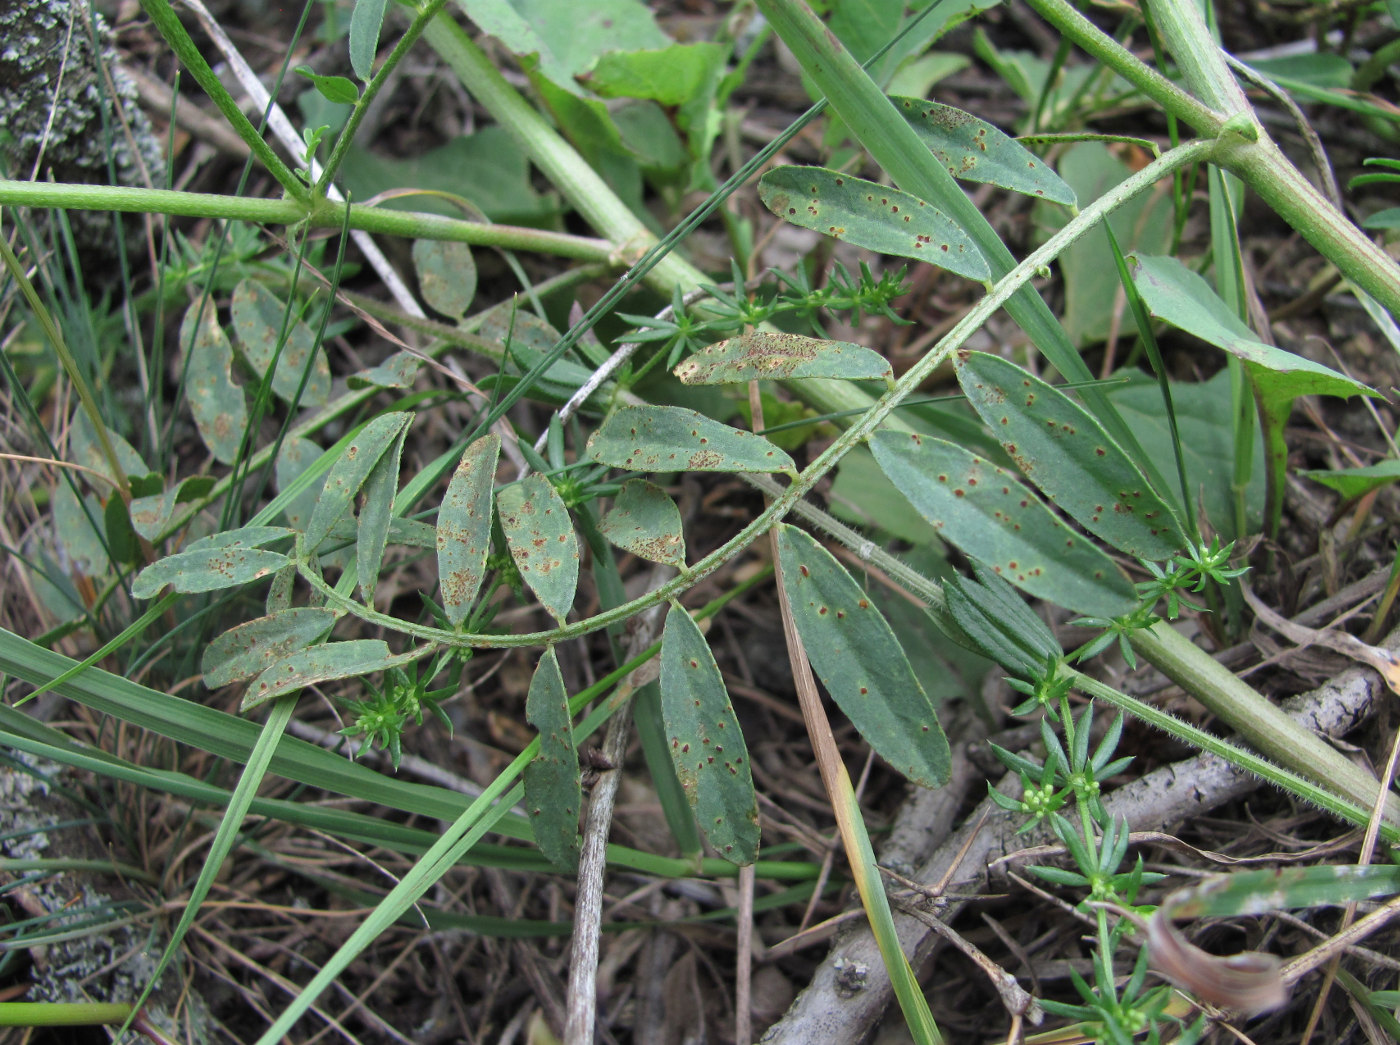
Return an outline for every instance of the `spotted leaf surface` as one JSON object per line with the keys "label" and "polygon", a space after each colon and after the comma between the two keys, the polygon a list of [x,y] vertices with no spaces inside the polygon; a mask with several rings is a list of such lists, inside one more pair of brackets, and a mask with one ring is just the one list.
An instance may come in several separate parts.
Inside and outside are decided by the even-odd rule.
{"label": "spotted leaf surface", "polygon": [[405,412],[393,412],[373,418],[345,448],[330,469],[306,528],[306,544],[308,551],[314,551],[326,537],[332,526],[348,512],[354,499],[380,460],[399,439],[413,416]]}
{"label": "spotted leaf surface", "polygon": [[202,317],[197,315],[201,304],[198,300],[186,312],[180,331],[180,343],[187,351],[186,395],[199,435],[216,459],[225,464],[231,464],[236,460],[247,423],[247,413],[243,390],[232,378],[233,348],[218,319],[213,303],[204,300]]}
{"label": "spotted leaf surface", "polygon": [[239,625],[219,635],[206,647],[201,665],[207,687],[214,689],[254,676],[297,650],[304,648],[329,630],[335,621],[335,612],[324,607],[297,607],[286,609]]}
{"label": "spotted leaf surface", "polygon": [[266,701],[318,683],[363,675],[393,667],[408,661],[413,654],[393,656],[385,642],[376,638],[326,643],[295,652],[267,668],[250,684],[240,705],[240,711],[246,711]]}
{"label": "spotted leaf surface", "polygon": [[490,546],[494,479],[501,444],[499,435],[490,432],[467,447],[450,482],[437,517],[436,538],[441,595],[449,622],[455,627],[461,624],[475,601],[484,577],[486,560]]}
{"label": "spotted leaf surface", "polygon": [[558,869],[567,873],[576,872],[580,848],[578,826],[581,803],[580,771],[565,688],[553,647],[545,651],[531,681],[526,704],[526,719],[539,733],[540,751],[525,768],[523,776],[525,806],[536,841],[545,857]]}
{"label": "spotted leaf surface", "polygon": [[692,471],[742,471],[795,473],[795,466],[789,455],[765,438],[717,422],[695,411],[675,406],[625,406],[614,413],[589,439],[585,451],[592,460],[625,470],[661,472]]}
{"label": "spotted leaf surface", "polygon": [[939,787],[948,780],[951,754],[933,704],[915,676],[907,658],[888,623],[843,566],[813,538],[798,528],[783,523],[778,529],[778,552],[783,574],[783,584],[808,660],[834,701],[871,746],[888,763],[911,780],[926,787]]}
{"label": "spotted leaf surface", "polygon": [[131,592],[135,598],[151,598],[168,584],[181,593],[204,592],[242,585],[268,576],[292,561],[287,555],[264,549],[239,545],[208,547],[187,550],[156,562],[142,570],[132,583]]}
{"label": "spotted leaf surface", "polygon": [[771,212],[791,223],[879,253],[907,257],[931,263],[968,278],[983,281],[990,278],[990,268],[977,246],[950,218],[926,202],[906,192],[820,167],[779,167],[761,177],[758,195]]}
{"label": "spotted leaf surface", "polygon": [[533,473],[519,482],[503,488],[497,496],[498,513],[503,533],[515,564],[523,580],[550,614],[561,623],[573,603],[579,572],[578,542],[566,507],[548,479]]}
{"label": "spotted leaf surface", "polygon": [[347,379],[347,385],[353,389],[368,387],[397,388],[406,388],[412,385],[422,362],[420,358],[407,351],[401,351],[395,353],[378,366],[350,375]]}
{"label": "spotted leaf surface", "polygon": [[191,476],[179,482],[160,493],[133,499],[129,507],[131,525],[135,532],[147,540],[155,541],[161,536],[179,504],[203,497],[212,489],[216,481],[213,476]]}
{"label": "spotted leaf surface", "polygon": [[879,431],[869,441],[876,460],[884,474],[943,538],[989,566],[994,573],[1032,594],[1088,616],[1115,617],[1131,611],[1135,603],[1134,589],[1104,552],[1059,520],[1041,500],[1011,473],[950,442],[915,434]]}
{"label": "spotted leaf surface", "polygon": [[455,320],[459,319],[468,311],[474,298],[477,285],[477,269],[470,246],[463,242],[430,240],[416,240],[413,245],[412,255],[421,294],[428,305],[438,312]]}
{"label": "spotted leaf surface", "polygon": [[[285,304],[277,295],[252,279],[245,279],[236,286],[232,296],[231,311],[234,331],[244,355],[256,373],[263,374],[277,361],[272,380],[272,391],[288,403],[295,399],[305,371],[311,367],[300,400],[301,405],[321,405],[328,400],[330,389],[330,377],[328,364],[310,328],[293,314],[288,318]],[[285,319],[287,327],[285,341],[279,357],[277,351]]]}
{"label": "spotted leaf surface", "polygon": [[890,97],[901,114],[952,176],[961,180],[991,184],[1037,198],[1071,206],[1076,203],[1075,193],[1047,164],[1024,146],[992,125],[956,108],[915,98]]}
{"label": "spotted leaf surface", "polygon": [[854,343],[826,340],[785,333],[755,332],[708,346],[678,365],[673,372],[684,384],[716,384],[746,382],[752,380],[785,380],[806,378],[861,379],[892,379],[893,371],[887,360],[877,352]]}
{"label": "spotted leaf surface", "polygon": [[661,710],[666,738],[676,773],[705,838],[720,856],[741,866],[755,862],[759,844],[759,827],[756,797],[746,747],[720,673],[702,633],[686,611],[674,602],[667,614],[660,657]]}
{"label": "spotted leaf surface", "polygon": [[407,431],[406,423],[391,441],[389,446],[371,470],[362,487],[356,539],[357,570],[362,598],[371,605],[393,519],[393,506],[397,489],[402,451]]}
{"label": "spotted leaf surface", "polygon": [[643,479],[631,479],[624,484],[614,505],[600,521],[599,530],[607,540],[622,549],[649,561],[681,567],[685,566],[685,546],[679,509],[662,488]]}
{"label": "spotted leaf surface", "polygon": [[1079,524],[1113,546],[1143,559],[1164,560],[1179,552],[1187,541],[1171,508],[1152,490],[1142,473],[1093,416],[1063,392],[1001,357],[980,353],[963,353],[954,365],[965,395],[1027,478]]}

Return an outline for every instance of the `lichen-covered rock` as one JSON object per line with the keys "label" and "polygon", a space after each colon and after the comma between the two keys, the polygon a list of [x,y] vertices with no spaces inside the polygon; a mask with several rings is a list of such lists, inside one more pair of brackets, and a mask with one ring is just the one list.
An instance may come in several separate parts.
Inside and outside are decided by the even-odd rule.
{"label": "lichen-covered rock", "polygon": [[[83,0],[0,0],[0,156],[7,177],[21,179],[36,178],[87,184],[161,185],[164,167],[161,150],[150,123],[137,104],[135,87],[119,66],[106,21]],[[80,246],[97,247],[111,236],[110,219],[104,215],[74,223]]]}

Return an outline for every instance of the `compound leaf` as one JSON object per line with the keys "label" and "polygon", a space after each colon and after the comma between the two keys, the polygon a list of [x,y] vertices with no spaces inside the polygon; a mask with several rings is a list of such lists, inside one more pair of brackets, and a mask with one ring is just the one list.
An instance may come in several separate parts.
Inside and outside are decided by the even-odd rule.
{"label": "compound leaf", "polygon": [[349,511],[352,501],[380,460],[403,433],[413,415],[406,412],[391,412],[372,419],[345,448],[330,469],[306,529],[306,548],[313,553],[337,521]]}

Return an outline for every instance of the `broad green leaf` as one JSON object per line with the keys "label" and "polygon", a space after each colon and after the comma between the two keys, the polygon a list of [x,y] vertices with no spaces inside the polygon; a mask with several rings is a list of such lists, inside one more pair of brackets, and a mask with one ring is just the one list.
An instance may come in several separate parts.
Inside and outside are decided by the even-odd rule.
{"label": "broad green leaf", "polygon": [[314,552],[325,538],[334,524],[349,511],[354,498],[380,460],[399,439],[413,417],[406,412],[390,412],[369,421],[330,468],[306,529],[306,545],[308,552]]}
{"label": "broad green leaf", "polygon": [[610,466],[633,471],[671,472],[682,471],[743,471],[796,473],[792,458],[765,438],[717,422],[695,411],[672,406],[625,406],[613,413],[589,439],[585,451],[591,459]]}
{"label": "broad green leaf", "polygon": [[295,531],[286,527],[258,525],[249,525],[232,530],[222,531],[197,540],[186,546],[182,551],[187,552],[222,549],[233,547],[256,548],[295,536]]}
{"label": "broad green leaf", "polygon": [[149,541],[155,541],[160,537],[173,515],[178,504],[204,497],[217,482],[212,476],[192,476],[177,483],[158,494],[133,499],[129,507],[131,525],[137,534]]}
{"label": "broad green leaf", "polygon": [[393,519],[393,509],[407,427],[405,423],[364,481],[356,535],[357,571],[362,598],[368,604],[373,604],[374,593]]}
{"label": "broad green leaf", "polygon": [[[343,76],[317,74],[308,64],[296,67],[295,72],[310,81],[317,92],[327,101],[337,105],[352,105],[359,99],[359,90],[354,82]],[[352,19],[351,35],[352,39],[352,60],[353,58],[354,19],[359,13],[360,9],[378,3],[382,11],[385,0],[360,0]],[[369,58],[373,58],[373,41]]]}
{"label": "broad green leaf", "polygon": [[893,380],[893,371],[887,360],[877,352],[853,343],[826,340],[785,333],[755,332],[708,346],[678,365],[673,372],[683,383],[704,385],[743,382],[754,380],[788,380],[801,378],[872,379]]}
{"label": "broad green leaf", "polygon": [[582,800],[579,765],[565,687],[553,647],[549,647],[542,656],[530,684],[526,706],[526,719],[539,733],[539,752],[524,769],[523,776],[525,806],[536,841],[545,856],[559,871],[576,873],[580,847],[578,824]]}
{"label": "broad green leaf", "polygon": [[440,592],[447,618],[453,627],[459,627],[475,601],[483,579],[491,538],[491,515],[494,479],[501,445],[499,434],[489,433],[470,444],[465,451],[449,485],[438,514],[436,532]]}
{"label": "broad green leaf", "polygon": [[201,666],[206,686],[211,690],[254,676],[298,649],[304,648],[331,628],[336,618],[334,611],[321,607],[298,607],[286,609],[239,625],[217,636],[205,649]]}
{"label": "broad green leaf", "polygon": [[892,101],[919,136],[954,177],[963,180],[991,184],[1027,195],[1070,206],[1077,204],[1074,191],[1038,156],[991,124],[958,109],[916,98],[892,97]]}
{"label": "broad green leaf", "polygon": [[458,0],[460,6],[480,30],[498,39],[518,56],[534,55],[540,72],[558,85],[579,94],[576,77],[588,70],[600,54],[611,51],[627,51],[665,47],[670,43],[647,6],[637,0],[590,0],[585,5],[569,0]]}
{"label": "broad green leaf", "polygon": [[195,321],[200,302],[190,305],[182,323],[179,338],[187,353],[186,397],[199,434],[216,459],[225,464],[231,464],[236,460],[247,423],[247,413],[243,390],[232,378],[233,349],[218,319],[213,303],[206,301],[201,321]]}
{"label": "broad green leaf", "polygon": [[663,630],[660,666],[662,718],[675,771],[706,840],[724,858],[738,865],[749,865],[758,857],[759,833],[757,802],[745,742],[721,675],[702,633],[688,613],[678,603],[671,603]]}
{"label": "broad green leaf", "polygon": [[869,441],[877,462],[888,478],[945,539],[973,557],[987,563],[995,573],[1028,592],[1085,615],[1112,618],[1129,612],[1135,604],[1134,590],[1109,557],[1062,522],[1011,473],[953,444],[927,436],[880,430]]}
{"label": "broad green leaf", "polygon": [[497,496],[497,508],[503,533],[515,564],[523,580],[550,614],[562,624],[575,596],[579,569],[578,543],[567,508],[549,480],[542,475],[532,474],[518,482],[503,488]]}
{"label": "broad green leaf", "polygon": [[378,366],[350,375],[347,379],[348,386],[353,389],[368,387],[395,388],[406,388],[412,385],[422,362],[420,358],[407,351],[401,351],[395,353]]}
{"label": "broad green leaf", "polygon": [[889,624],[841,564],[814,539],[796,527],[780,524],[777,542],[784,587],[809,661],[837,705],[876,752],[897,770],[921,786],[938,787],[947,782],[950,770],[950,750],[933,705],[914,673]]}
{"label": "broad green leaf", "polygon": [[63,557],[67,563],[64,573],[76,572],[91,577],[101,577],[107,572],[108,556],[104,543],[105,534],[101,530],[104,516],[103,508],[96,495],[90,493],[79,495],[68,482],[60,478],[55,484],[52,496],[52,518],[53,532]]}
{"label": "broad green leaf", "polygon": [[[288,403],[295,398],[308,365],[310,369],[300,400],[302,406],[322,405],[328,400],[330,389],[330,377],[327,361],[310,328],[298,318],[295,312],[287,316],[285,303],[275,294],[250,277],[241,281],[234,289],[231,305],[233,327],[244,355],[256,373],[265,374],[276,357],[277,363],[272,380],[272,391]],[[284,320],[287,325],[286,338],[279,357],[277,351]]]}
{"label": "broad green leaf", "polygon": [[1241,319],[1218,297],[1208,283],[1173,257],[1138,256],[1135,260],[1134,281],[1149,311],[1156,317],[1226,351],[1241,360],[1254,391],[1264,440],[1268,489],[1265,517],[1266,532],[1274,533],[1281,517],[1288,451],[1283,431],[1295,398],[1301,395],[1379,395],[1373,389],[1298,355],[1258,341]]}
{"label": "broad green leaf", "polygon": [[[369,81],[373,73],[373,63],[377,51],[387,0],[355,0],[349,27],[349,51],[352,67],[357,77],[363,81]],[[356,97],[336,98],[331,100],[354,102]]]}
{"label": "broad green leaf", "polygon": [[791,223],[876,252],[924,261],[971,279],[985,282],[990,276],[990,269],[977,246],[951,219],[930,204],[906,192],[820,167],[779,167],[762,176],[759,186],[760,199],[773,213]]}
{"label": "broad green leaf", "polygon": [[713,93],[715,77],[728,57],[729,48],[719,43],[702,42],[693,44],[673,43],[659,48],[632,51],[608,50],[600,54],[590,70],[579,77],[579,81],[603,98],[630,98],[654,100],[664,107],[679,107],[698,97]]}
{"label": "broad green leaf", "polygon": [[1353,500],[1381,487],[1400,480],[1400,460],[1386,459],[1373,465],[1339,470],[1304,470],[1298,474],[1324,485],[1338,492],[1347,500]]}
{"label": "broad green leaf", "polygon": [[962,353],[954,365],[964,394],[1026,477],[1079,524],[1113,546],[1141,558],[1164,561],[1182,549],[1186,542],[1171,508],[1158,497],[1136,465],[1108,435],[1097,420],[1064,393],[1003,358],[983,353]]}
{"label": "broad green leaf", "polygon": [[245,712],[266,701],[321,682],[362,675],[396,666],[410,658],[413,654],[394,656],[382,639],[361,639],[326,643],[293,653],[265,669],[249,686],[240,704],[240,710]]}
{"label": "broad green leaf", "polygon": [[477,269],[470,245],[456,241],[432,240],[414,240],[412,256],[418,279],[419,288],[424,300],[436,311],[458,321],[468,311],[475,296],[477,284]]}
{"label": "broad green leaf", "polygon": [[662,488],[643,479],[632,479],[624,483],[614,505],[601,519],[599,529],[605,538],[618,547],[648,561],[669,564],[682,569],[685,565],[685,545],[679,509]]}
{"label": "broad green leaf", "polygon": [[231,545],[226,547],[202,548],[181,552],[156,562],[142,570],[131,584],[132,596],[143,599],[153,597],[169,583],[180,593],[196,593],[238,586],[266,577],[292,561],[285,554],[247,546]]}

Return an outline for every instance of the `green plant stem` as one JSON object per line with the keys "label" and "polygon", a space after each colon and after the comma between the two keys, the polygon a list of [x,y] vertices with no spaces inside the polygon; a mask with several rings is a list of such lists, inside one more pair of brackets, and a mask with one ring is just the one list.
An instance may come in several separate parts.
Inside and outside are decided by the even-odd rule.
{"label": "green plant stem", "polygon": [[[632,261],[658,242],[655,236],[569,144],[565,141],[501,74],[462,27],[441,11],[428,23],[423,35],[479,103],[517,140],[530,159],[590,225],[613,242]],[[674,253],[660,260],[647,277],[652,286],[667,296],[675,285],[689,291],[707,278],[702,272]]]}
{"label": "green plant stem", "polygon": [[[347,227],[346,205],[322,199],[313,207],[294,199],[267,199],[121,186],[58,184],[0,179],[0,205],[144,213],[227,219],[288,226],[305,222],[312,228],[337,230]],[[603,240],[516,226],[469,222],[431,214],[353,204],[349,206],[348,229],[423,239],[448,240],[501,249],[531,251],[578,260],[617,264],[621,260],[613,245]]]}
{"label": "green plant stem", "polygon": [[[1293,768],[1367,810],[1374,806],[1379,785],[1375,777],[1358,767],[1320,737],[1300,727],[1283,712],[1165,622],[1159,622],[1150,628],[1132,633],[1129,638],[1134,650],[1197,698],[1266,757]],[[1400,825],[1400,798],[1389,796],[1384,813],[1390,826]]]}
{"label": "green plant stem", "polygon": [[490,648],[538,646],[583,635],[623,620],[664,599],[672,599],[722,566],[778,521],[828,473],[851,448],[874,432],[909,395],[914,393],[939,365],[958,349],[1043,268],[1115,210],[1174,171],[1209,158],[1216,142],[1194,141],[1171,150],[1094,201],[993,287],[946,335],[848,429],[827,447],[768,507],[734,537],[675,578],[645,596],[593,616],[549,631],[517,634],[460,633],[403,621],[338,594],[305,562],[298,563],[298,574],[332,606],[389,630],[455,647]]}
{"label": "green plant stem", "polygon": [[0,1027],[46,1027],[95,1025],[121,1023],[133,1015],[136,1009],[129,1003],[53,1003],[7,1002],[0,1004]]}

